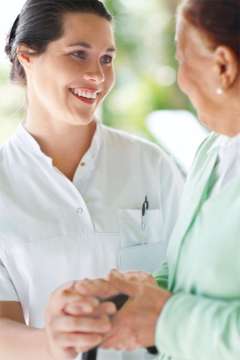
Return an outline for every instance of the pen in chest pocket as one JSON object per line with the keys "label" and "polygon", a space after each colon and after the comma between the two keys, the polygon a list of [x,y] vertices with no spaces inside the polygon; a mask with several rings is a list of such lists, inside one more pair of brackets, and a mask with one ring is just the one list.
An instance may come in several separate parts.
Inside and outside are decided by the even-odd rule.
{"label": "pen in chest pocket", "polygon": [[146,226],[146,218],[147,212],[149,208],[149,203],[146,195],[145,198],[145,199],[142,205],[141,223],[142,230],[145,230]]}

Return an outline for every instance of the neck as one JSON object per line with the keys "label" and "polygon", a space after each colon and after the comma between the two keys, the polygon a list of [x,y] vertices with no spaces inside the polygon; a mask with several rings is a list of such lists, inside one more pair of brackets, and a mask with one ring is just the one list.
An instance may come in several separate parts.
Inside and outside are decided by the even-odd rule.
{"label": "neck", "polygon": [[219,134],[225,135],[230,137],[234,137],[240,133],[240,109],[238,95],[230,93],[228,96],[224,95],[221,98],[221,103],[220,101],[210,107],[199,113],[199,117],[203,124],[208,128]]}
{"label": "neck", "polygon": [[219,122],[219,130],[218,132],[227,136],[232,137],[237,136],[240,132],[240,115],[239,94],[240,88],[239,84],[230,89],[226,92],[225,98],[224,99],[224,94],[221,100],[221,104],[219,106],[219,114],[218,116],[220,121]]}
{"label": "neck", "polygon": [[219,112],[219,115],[217,119],[216,117],[216,131],[221,134],[231,137],[233,137],[239,134],[240,132],[240,113],[239,104],[234,104],[237,105],[238,106],[231,105],[231,102],[225,102],[226,106],[222,108],[221,112]]}
{"label": "neck", "polygon": [[72,180],[77,167],[90,146],[96,129],[96,122],[93,121],[86,125],[81,125],[77,126],[61,122],[51,121],[45,117],[40,119],[36,117],[33,117],[30,111],[28,111],[26,120],[25,127],[38,143],[42,151],[53,160],[53,164],[57,168],[66,176],[71,180]]}

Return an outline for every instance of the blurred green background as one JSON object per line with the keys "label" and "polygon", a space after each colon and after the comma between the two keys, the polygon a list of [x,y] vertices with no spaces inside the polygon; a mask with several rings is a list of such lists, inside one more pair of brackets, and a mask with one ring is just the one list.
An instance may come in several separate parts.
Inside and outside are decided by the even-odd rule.
{"label": "blurred green background", "polygon": [[[103,105],[102,114],[103,122],[108,125],[126,130],[133,133],[145,136],[151,140],[155,141],[146,126],[145,121],[147,115],[153,111],[167,109],[184,109],[193,110],[188,100],[179,90],[176,81],[177,74],[176,70],[174,33],[175,29],[175,13],[178,0],[105,0],[106,5],[115,17],[115,29],[118,51],[118,55],[116,64],[117,80],[116,86]],[[14,130],[17,125],[24,117],[25,98],[23,89],[13,85],[8,81],[9,67],[6,63],[0,66],[0,143],[4,141]]]}

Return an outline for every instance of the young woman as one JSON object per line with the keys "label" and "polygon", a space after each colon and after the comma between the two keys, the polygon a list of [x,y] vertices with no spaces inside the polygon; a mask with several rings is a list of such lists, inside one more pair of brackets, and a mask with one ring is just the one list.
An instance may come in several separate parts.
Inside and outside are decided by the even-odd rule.
{"label": "young woman", "polygon": [[[27,105],[25,118],[14,135],[0,150],[0,359],[50,359],[60,355],[53,351],[52,343],[60,341],[72,356],[71,345],[94,346],[99,342],[99,334],[92,338],[83,332],[93,327],[98,333],[98,323],[85,318],[71,327],[72,334],[62,327],[61,320],[63,309],[50,295],[59,286],[75,279],[90,278],[104,276],[114,267],[124,270],[137,269],[151,271],[158,265],[159,257],[164,259],[167,242],[177,216],[182,179],[172,161],[155,146],[137,138],[101,125],[96,119],[96,110],[114,84],[114,61],[116,49],[110,15],[99,0],[28,0],[13,25],[6,49],[12,64],[11,78],[26,88]],[[139,359],[145,357],[146,351],[134,354],[102,352],[99,359]],[[111,313],[114,309],[110,306],[99,315],[106,333],[110,326],[104,312]],[[60,296],[65,297],[66,286],[57,291]],[[47,325],[44,320],[44,310],[47,306]],[[96,304],[92,298],[92,306]]]}
{"label": "young woman", "polygon": [[[113,320],[113,327],[102,344],[103,348],[132,349],[149,346],[155,343],[159,350],[159,359],[164,360],[236,360],[240,358],[240,263],[239,259],[240,239],[240,103],[240,0],[183,0],[179,10],[177,28],[177,58],[179,62],[178,82],[181,88],[189,97],[196,108],[200,119],[213,132],[200,147],[187,181],[183,196],[179,218],[169,245],[167,266],[165,265],[156,277],[159,287],[147,284],[149,280],[126,280],[116,272],[112,274],[110,285],[118,291],[126,293],[132,298]],[[74,285],[79,291],[85,288],[84,294],[107,294],[108,285],[105,281],[89,282]]]}

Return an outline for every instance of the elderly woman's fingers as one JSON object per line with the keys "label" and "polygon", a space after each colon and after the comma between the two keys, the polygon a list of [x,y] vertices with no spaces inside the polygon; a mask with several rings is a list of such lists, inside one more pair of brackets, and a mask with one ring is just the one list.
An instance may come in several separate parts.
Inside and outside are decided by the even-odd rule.
{"label": "elderly woman's fingers", "polygon": [[[119,350],[132,351],[138,348],[137,340],[136,336],[132,333],[131,328],[131,326],[125,326],[124,328],[124,332],[122,326],[117,322],[109,333],[105,335],[103,340],[100,346],[104,349],[112,349]],[[128,320],[126,317],[125,322],[127,325]]]}
{"label": "elderly woman's fingers", "polygon": [[123,275],[117,271],[115,270],[111,272],[109,276],[109,283],[120,293],[122,293],[132,297],[136,296],[138,294],[140,285],[139,282],[132,281],[125,279]]}
{"label": "elderly woman's fingers", "polygon": [[127,280],[132,281],[136,281],[151,285],[156,285],[156,282],[154,278],[151,274],[141,271],[134,271],[123,273],[119,273],[117,270],[117,273],[124,277]]}
{"label": "elderly woman's fingers", "polygon": [[112,349],[117,350],[132,351],[136,350],[138,347],[138,345],[134,342],[136,341],[129,341],[127,342],[123,340],[119,339],[119,337],[117,336],[115,337],[110,338],[102,343],[101,344],[101,348],[104,349]]}
{"label": "elderly woman's fingers", "polygon": [[118,292],[107,280],[101,279],[91,280],[85,279],[87,280],[82,280],[75,283],[75,288],[78,293],[82,295],[89,296],[95,296],[101,299],[105,299],[109,297],[111,297],[118,294]]}

